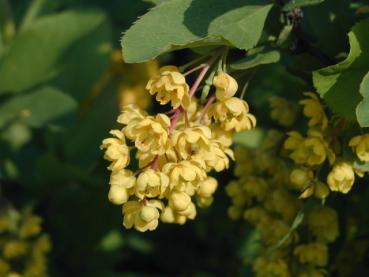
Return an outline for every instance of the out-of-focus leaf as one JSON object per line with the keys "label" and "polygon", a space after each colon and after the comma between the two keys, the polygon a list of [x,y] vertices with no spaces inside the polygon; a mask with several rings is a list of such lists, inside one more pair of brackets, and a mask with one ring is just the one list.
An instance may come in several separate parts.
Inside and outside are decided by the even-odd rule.
{"label": "out-of-focus leaf", "polygon": [[159,5],[165,2],[169,1],[171,0],[143,0],[146,2],[151,3],[155,5]]}
{"label": "out-of-focus leaf", "polygon": [[9,49],[0,62],[0,93],[13,92],[18,92],[29,88],[56,75],[59,69],[56,67],[57,63],[62,57],[67,49],[79,38],[87,34],[98,27],[105,20],[105,16],[101,12],[93,11],[69,11],[59,14],[46,16],[37,20],[30,26],[20,33],[12,43]]}
{"label": "out-of-focus leaf", "polygon": [[93,86],[106,69],[109,61],[112,47],[111,42],[111,27],[105,20],[99,27],[77,41],[73,45],[64,56],[62,66],[60,69],[60,73],[53,84],[78,100],[81,100],[87,96]]}
{"label": "out-of-focus leaf", "polygon": [[[349,34],[350,50],[349,54],[345,60],[337,64],[313,72],[313,82],[318,92],[325,100],[331,109],[349,120],[356,120],[356,115],[355,110],[361,99],[359,89],[364,77],[369,70],[369,42],[368,37],[369,23],[369,19],[362,21],[353,27],[352,31]],[[365,118],[366,111],[360,110],[360,119]]]}
{"label": "out-of-focus leaf", "polygon": [[278,62],[280,59],[280,54],[277,50],[273,50],[271,51],[267,51],[255,54],[247,57],[238,61],[237,62],[230,65],[231,68],[237,70],[244,70],[248,69],[253,68],[260,65],[274,63]]}
{"label": "out-of-focus leaf", "polygon": [[0,128],[4,126],[8,122],[14,119],[18,119],[27,124],[33,127],[40,127],[75,110],[76,106],[75,100],[58,89],[51,87],[44,87],[27,94],[13,97],[9,100],[0,106]]}
{"label": "out-of-focus leaf", "polygon": [[235,133],[233,136],[233,142],[237,144],[251,148],[256,148],[260,146],[263,139],[265,135],[265,130],[257,128],[249,131],[244,131],[239,133]]}
{"label": "out-of-focus leaf", "polygon": [[363,79],[360,85],[360,93],[363,97],[363,100],[360,102],[356,108],[356,114],[358,122],[361,127],[369,127],[369,72],[368,72]]}
{"label": "out-of-focus leaf", "polygon": [[288,3],[283,6],[282,10],[284,11],[288,11],[292,10],[296,8],[299,8],[314,5],[322,3],[325,0],[290,0]]}
{"label": "out-of-focus leaf", "polygon": [[12,124],[5,130],[1,134],[2,139],[8,143],[15,150],[19,148],[29,141],[31,138],[31,131],[29,127],[24,124],[19,123],[16,123]]}
{"label": "out-of-focus leaf", "polygon": [[140,62],[152,59],[165,52],[172,50],[190,47],[212,45],[232,45],[241,49],[248,49],[254,47],[260,38],[265,21],[272,5],[260,5],[259,1],[249,0],[233,0],[229,1],[217,0],[201,1],[203,0],[172,0],[155,7],[137,21],[124,35],[122,41],[123,54],[126,62]]}

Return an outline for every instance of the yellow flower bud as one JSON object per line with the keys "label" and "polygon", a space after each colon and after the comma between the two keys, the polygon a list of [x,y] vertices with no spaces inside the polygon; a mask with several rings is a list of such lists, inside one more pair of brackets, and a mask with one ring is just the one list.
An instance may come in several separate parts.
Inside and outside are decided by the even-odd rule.
{"label": "yellow flower bud", "polygon": [[347,163],[343,162],[342,162],[335,165],[329,174],[327,178],[327,182],[329,186],[329,188],[333,191],[338,191],[342,193],[348,193],[351,189],[353,185],[355,180],[355,176],[354,171],[351,165]]}
{"label": "yellow flower bud", "polygon": [[208,197],[205,197],[197,196],[196,201],[197,205],[201,208],[205,208],[210,206],[213,202],[214,198],[212,196]]}
{"label": "yellow flower bud", "polygon": [[162,213],[160,218],[162,222],[167,223],[174,223],[175,221],[175,215],[173,209],[171,207],[167,206],[168,207],[165,207]]}
{"label": "yellow flower bud", "polygon": [[219,100],[223,101],[230,98],[234,96],[238,88],[238,85],[236,80],[231,76],[226,73],[222,72],[215,76],[213,80],[213,85],[215,86],[216,90],[216,98]]}
{"label": "yellow flower bud", "polygon": [[297,168],[293,170],[290,175],[290,180],[292,184],[297,186],[298,189],[303,189],[307,187],[314,177],[312,170],[305,168]]}
{"label": "yellow flower bud", "polygon": [[170,102],[172,107],[175,108],[179,107],[181,105],[186,108],[190,105],[189,87],[186,82],[185,77],[179,71],[177,67],[173,66],[165,66],[159,69],[159,73],[154,76],[147,84],[146,89],[149,90],[150,94],[153,95],[157,93],[156,100],[162,105],[166,104]]}
{"label": "yellow flower bud", "polygon": [[112,185],[109,190],[108,197],[109,201],[116,205],[121,205],[127,202],[129,197],[128,193],[127,188],[121,185]]}
{"label": "yellow flower bud", "polygon": [[147,206],[143,206],[141,210],[140,215],[141,219],[145,221],[146,222],[151,222],[151,221],[156,219],[159,218],[159,213],[157,209],[153,207]]}
{"label": "yellow flower bud", "polygon": [[356,136],[351,139],[349,143],[349,146],[352,147],[358,157],[361,161],[368,162],[369,160],[369,136],[367,133],[366,135]]}
{"label": "yellow flower bud", "polygon": [[314,93],[308,92],[303,94],[309,97],[309,98],[302,100],[299,103],[304,106],[304,107],[303,111],[305,116],[310,118],[308,123],[309,127],[320,126],[323,130],[327,128],[328,124],[328,120],[323,108],[318,98]]}
{"label": "yellow flower bud", "polygon": [[300,262],[303,264],[307,263],[316,266],[324,266],[327,264],[328,258],[328,249],[326,244],[316,242],[318,243],[313,243],[301,245],[297,246],[294,251],[294,255],[298,256]]}
{"label": "yellow flower bud", "polygon": [[128,201],[129,196],[133,194],[133,186],[135,185],[136,179],[133,175],[133,173],[129,170],[122,170],[118,171],[113,171],[110,177],[110,187],[108,195],[108,200],[114,204],[119,205],[123,204]]}
{"label": "yellow flower bud", "polygon": [[323,199],[327,198],[330,193],[329,189],[327,185],[319,181],[315,183],[315,189],[314,193],[315,197],[322,199]]}
{"label": "yellow flower bud", "polygon": [[197,194],[202,197],[211,197],[217,189],[218,183],[216,179],[212,177],[207,177],[207,178],[199,183],[199,188],[198,186]]}
{"label": "yellow flower bud", "polygon": [[169,206],[178,211],[182,211],[187,209],[191,202],[191,199],[189,195],[184,192],[181,192],[173,191],[169,197]]}
{"label": "yellow flower bud", "polygon": [[104,139],[100,148],[102,149],[106,149],[104,156],[105,159],[112,162],[108,169],[114,171],[120,170],[126,167],[130,163],[130,158],[129,149],[125,142],[124,134],[118,130],[113,130],[109,132],[116,138],[110,138]]}

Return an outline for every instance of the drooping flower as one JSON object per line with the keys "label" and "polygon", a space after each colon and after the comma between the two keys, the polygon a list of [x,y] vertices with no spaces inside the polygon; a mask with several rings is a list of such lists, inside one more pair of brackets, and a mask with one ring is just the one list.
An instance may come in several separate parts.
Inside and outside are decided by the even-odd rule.
{"label": "drooping flower", "polygon": [[168,176],[163,173],[159,171],[156,171],[150,168],[143,170],[137,178],[136,187],[136,196],[141,199],[145,197],[153,198],[156,197],[163,197],[169,185],[169,180]]}
{"label": "drooping flower", "polygon": [[118,171],[113,171],[110,178],[110,187],[108,195],[109,200],[114,204],[119,205],[121,205],[127,202],[130,195],[132,195],[134,191],[134,187],[136,179],[133,174],[130,170],[120,170]]}
{"label": "drooping flower", "polygon": [[328,124],[328,120],[323,107],[318,98],[315,94],[311,92],[306,92],[308,93],[303,93],[309,98],[301,100],[299,103],[304,106],[303,111],[305,116],[309,118],[310,118],[308,123],[309,127],[313,127],[317,126],[324,130],[325,129],[327,128]]}
{"label": "drooping flower", "polygon": [[342,193],[348,193],[351,189],[354,183],[355,179],[355,174],[352,166],[349,164],[345,162],[341,162],[341,163],[336,164],[328,175],[327,180],[329,187],[332,191],[338,191]]}
{"label": "drooping flower", "polygon": [[249,130],[256,126],[256,119],[253,115],[249,113],[249,107],[246,101],[240,99],[235,97],[232,97],[223,101],[217,101],[216,103],[212,104],[209,110],[209,116],[214,118],[215,121],[220,123],[220,126],[226,131],[234,130],[238,132],[245,130]]}
{"label": "drooping flower", "polygon": [[117,130],[113,130],[109,132],[115,137],[111,138],[104,139],[99,149],[106,149],[104,156],[105,159],[112,162],[108,168],[110,170],[115,171],[120,170],[124,168],[129,164],[130,160],[129,148],[126,144],[125,139],[123,132]]}
{"label": "drooping flower", "polygon": [[171,107],[176,108],[181,105],[186,108],[190,105],[189,87],[186,82],[185,77],[180,72],[178,68],[174,66],[165,66],[159,69],[159,73],[152,78],[148,83],[146,87],[149,91],[151,95],[157,94],[156,99],[159,103],[163,105],[171,102]]}
{"label": "drooping flower", "polygon": [[328,260],[328,248],[326,244],[324,243],[315,242],[315,243],[304,244],[297,246],[294,250],[294,255],[298,256],[300,263],[304,264],[308,264],[316,266],[324,266],[327,264]]}
{"label": "drooping flower", "polygon": [[213,80],[213,85],[215,86],[216,90],[216,98],[221,101],[223,101],[230,98],[234,96],[238,88],[238,86],[237,82],[233,77],[226,73],[222,72],[215,76]]}
{"label": "drooping flower", "polygon": [[356,153],[356,154],[361,161],[368,162],[369,160],[369,136],[367,133],[366,135],[356,136],[351,139],[349,143],[349,146],[353,148]]}

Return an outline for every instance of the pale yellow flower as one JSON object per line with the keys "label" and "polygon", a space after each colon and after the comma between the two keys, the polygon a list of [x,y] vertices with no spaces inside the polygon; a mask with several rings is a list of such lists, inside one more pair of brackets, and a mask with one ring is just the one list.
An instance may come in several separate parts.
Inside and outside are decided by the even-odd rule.
{"label": "pale yellow flower", "polygon": [[211,105],[209,109],[209,117],[213,117],[215,121],[220,123],[220,125],[225,131],[229,131],[234,130],[238,132],[245,130],[249,130],[256,126],[256,119],[253,115],[249,113],[249,107],[246,101],[240,99],[235,97],[232,97],[223,101],[218,101]]}
{"label": "pale yellow flower", "polygon": [[148,168],[143,171],[137,178],[136,187],[136,196],[141,199],[145,197],[153,198],[156,197],[163,197],[169,185],[169,177],[160,171],[156,171],[152,169]]}
{"label": "pale yellow flower", "polygon": [[274,96],[269,99],[270,104],[271,108],[271,118],[277,122],[282,126],[286,127],[290,127],[295,121],[296,117],[296,109],[294,105],[287,100],[281,97]]}
{"label": "pale yellow flower", "polygon": [[126,144],[124,135],[121,131],[117,130],[113,130],[109,132],[115,137],[111,138],[104,139],[99,149],[106,149],[104,156],[105,159],[112,162],[108,169],[114,171],[120,170],[124,168],[129,164],[130,160],[129,148]]}
{"label": "pale yellow flower", "polygon": [[290,180],[291,182],[296,188],[301,190],[306,188],[306,187],[310,185],[310,184],[314,178],[314,174],[312,170],[308,168],[305,168],[301,167],[303,168],[297,168],[292,171],[290,175]]}
{"label": "pale yellow flower", "polygon": [[194,219],[196,216],[196,209],[195,205],[191,202],[187,207],[185,210],[179,211],[176,210],[169,206],[165,207],[161,215],[161,221],[165,223],[174,223],[182,225],[185,224],[188,219]]}
{"label": "pale yellow flower", "polygon": [[190,105],[189,87],[186,82],[185,77],[180,73],[178,68],[174,66],[166,66],[159,69],[159,73],[154,76],[148,83],[146,87],[149,91],[151,95],[157,94],[156,99],[159,103],[163,105],[171,102],[171,107],[176,108],[181,105],[186,108]]}
{"label": "pale yellow flower", "polygon": [[193,186],[195,189],[198,185],[198,183],[206,178],[206,173],[197,162],[193,161],[181,161],[177,163],[168,163],[163,166],[162,171],[169,176],[170,180],[170,189],[176,188],[178,190],[182,191],[186,190],[188,185]]}
{"label": "pale yellow flower", "polygon": [[231,131],[226,131],[222,128],[220,128],[220,126],[213,124],[212,123],[211,128],[212,138],[217,141],[218,141],[225,147],[230,147],[232,144],[232,140],[233,132]]}
{"label": "pale yellow flower", "polygon": [[121,124],[127,125],[127,124],[133,122],[131,121],[136,121],[141,120],[148,115],[147,114],[147,113],[139,108],[136,104],[130,104],[125,106],[124,106],[121,113],[118,117],[117,122]]}
{"label": "pale yellow flower", "polygon": [[356,136],[351,139],[349,143],[349,146],[353,148],[356,153],[356,154],[361,161],[368,162],[369,160],[369,136],[367,133],[366,135]]}
{"label": "pale yellow flower", "polygon": [[304,106],[303,112],[306,117],[310,118],[308,123],[309,127],[320,126],[323,130],[327,128],[328,124],[328,120],[323,107],[320,102],[318,98],[314,93],[308,92],[303,94],[309,97],[309,98],[301,100],[299,103]]}
{"label": "pale yellow flower", "polygon": [[123,206],[123,224],[125,228],[129,229],[133,227],[140,232],[144,232],[148,230],[152,231],[157,228],[160,215],[158,210],[163,210],[164,206],[162,202],[157,200],[146,200],[141,202],[135,201],[130,201],[126,202]]}
{"label": "pale yellow flower", "polygon": [[134,190],[134,186],[136,181],[136,179],[133,174],[130,170],[119,170],[121,171],[116,171],[112,172],[110,179],[110,187],[108,195],[108,198],[112,203],[117,205],[121,205],[128,201],[129,196],[133,194]]}
{"label": "pale yellow flower", "polygon": [[206,149],[209,144],[209,140],[211,139],[211,133],[210,129],[206,126],[199,125],[201,126],[195,126],[186,128],[182,130],[174,130],[172,137],[172,143],[178,153],[182,159],[186,159],[192,155],[192,154],[197,152],[202,149]]}
{"label": "pale yellow flower", "polygon": [[170,125],[170,119],[166,115],[162,114],[158,114],[154,117],[152,116],[148,116],[137,122],[133,122],[129,123],[124,129],[124,131],[127,137],[135,142],[136,148],[141,152],[149,152],[153,155],[161,155],[165,153],[168,148],[169,144],[169,138],[168,129]]}
{"label": "pale yellow flower", "polygon": [[311,209],[307,215],[306,220],[307,225],[312,233],[319,241],[326,242],[333,242],[337,238],[339,234],[338,219],[337,213],[334,209],[324,206],[316,205]]}
{"label": "pale yellow flower", "polygon": [[314,243],[305,244],[297,246],[294,250],[294,255],[298,256],[300,263],[304,264],[307,263],[316,266],[320,266],[322,267],[326,265],[328,261],[328,249],[327,245],[323,243],[316,242]]}
{"label": "pale yellow flower", "polygon": [[328,175],[327,180],[329,187],[332,191],[337,191],[343,193],[348,193],[351,189],[354,183],[355,179],[355,174],[352,166],[349,164],[345,162],[341,162],[336,164]]}
{"label": "pale yellow flower", "polygon": [[289,137],[285,140],[284,147],[285,149],[292,150],[290,156],[296,163],[301,164],[305,164],[309,166],[314,166],[322,164],[327,158],[332,165],[335,159],[335,155],[328,143],[325,139],[321,133],[315,130],[309,130],[307,138],[304,138],[299,132],[293,131],[288,133]]}
{"label": "pale yellow flower", "polygon": [[219,100],[223,101],[230,98],[234,96],[238,88],[238,86],[237,82],[233,77],[226,73],[222,72],[221,72],[216,76],[214,77],[213,82],[214,87],[215,85],[216,91],[216,98]]}

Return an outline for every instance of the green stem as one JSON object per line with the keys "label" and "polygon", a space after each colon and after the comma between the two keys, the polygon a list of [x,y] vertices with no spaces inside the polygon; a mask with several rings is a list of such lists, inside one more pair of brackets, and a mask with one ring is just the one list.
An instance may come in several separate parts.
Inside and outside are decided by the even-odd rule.
{"label": "green stem", "polygon": [[14,22],[12,14],[11,7],[8,0],[0,0],[0,16],[1,30],[4,44],[8,44],[14,37],[16,33],[15,23]]}

